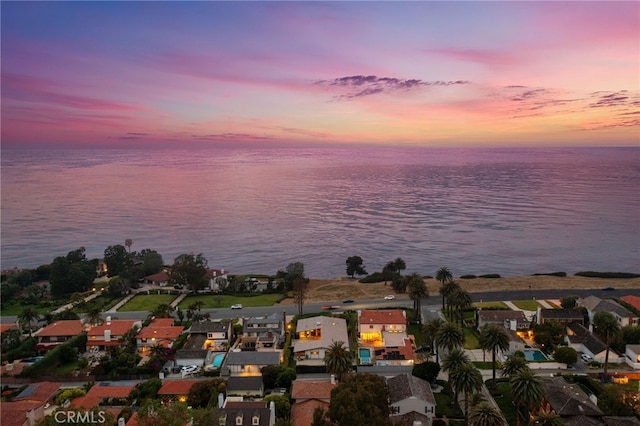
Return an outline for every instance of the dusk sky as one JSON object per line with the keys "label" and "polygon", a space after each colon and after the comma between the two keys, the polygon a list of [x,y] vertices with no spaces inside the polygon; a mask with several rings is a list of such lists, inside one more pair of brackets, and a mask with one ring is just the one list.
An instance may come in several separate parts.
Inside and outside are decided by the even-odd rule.
{"label": "dusk sky", "polygon": [[640,145],[640,2],[153,2],[1,2],[2,146],[175,147],[236,146],[331,146],[339,144],[366,144],[420,146],[634,146]]}

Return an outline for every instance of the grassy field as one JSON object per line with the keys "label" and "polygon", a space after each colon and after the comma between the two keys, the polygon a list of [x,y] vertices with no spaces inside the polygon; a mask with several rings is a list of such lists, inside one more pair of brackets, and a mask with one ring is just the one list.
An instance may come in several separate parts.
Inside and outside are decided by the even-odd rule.
{"label": "grassy field", "polygon": [[201,309],[228,308],[235,304],[241,304],[245,307],[272,306],[283,297],[279,294],[265,294],[250,296],[243,296],[221,295],[208,294],[206,295],[188,296],[178,305],[180,309],[187,310],[190,305],[198,301],[202,301],[204,304]]}
{"label": "grassy field", "polygon": [[537,309],[540,305],[538,301],[532,300],[517,300],[511,302],[520,309],[525,310],[532,311],[536,311]]}
{"label": "grassy field", "polygon": [[480,349],[480,346],[477,333],[473,330],[470,328],[466,327],[463,329],[464,333],[465,339],[464,349]]}
{"label": "grassy field", "polygon": [[164,294],[159,295],[155,294],[151,294],[149,295],[137,295],[128,302],[118,310],[119,312],[140,311],[153,311],[158,305],[163,304],[170,304],[177,296]]}
{"label": "grassy field", "polygon": [[508,309],[508,307],[504,302],[498,301],[494,301],[496,302],[483,302],[473,303],[473,306],[482,309]]}
{"label": "grassy field", "polygon": [[502,395],[494,398],[500,409],[504,415],[509,425],[513,425],[516,424],[516,410],[512,400],[511,393],[511,385],[507,382],[498,382],[497,387]]}

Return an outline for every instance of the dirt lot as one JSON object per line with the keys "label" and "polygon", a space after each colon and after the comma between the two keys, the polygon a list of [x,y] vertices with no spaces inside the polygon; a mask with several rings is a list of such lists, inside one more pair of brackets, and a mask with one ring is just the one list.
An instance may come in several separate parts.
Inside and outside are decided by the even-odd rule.
{"label": "dirt lot", "polygon": [[[640,289],[640,278],[626,279],[613,279],[591,278],[571,276],[564,277],[542,276],[520,276],[518,277],[506,277],[494,279],[483,278],[469,279],[456,279],[463,289],[472,292],[527,289],[599,289],[610,286],[617,289],[628,288]],[[384,283],[366,284],[359,283],[356,279],[340,278],[322,280],[314,279],[310,280],[306,301],[308,303],[327,301],[337,301],[345,299],[362,299],[382,297],[393,292],[389,282],[385,287]],[[438,296],[439,282],[434,279],[425,279],[430,296]],[[294,301],[288,299],[285,303]]]}

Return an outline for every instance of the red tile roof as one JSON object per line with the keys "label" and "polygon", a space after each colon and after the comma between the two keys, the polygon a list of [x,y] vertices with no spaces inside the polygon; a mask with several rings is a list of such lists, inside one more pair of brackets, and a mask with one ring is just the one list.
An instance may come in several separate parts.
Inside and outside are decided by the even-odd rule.
{"label": "red tile roof", "polygon": [[313,422],[313,414],[316,408],[322,408],[328,411],[329,403],[314,399],[313,399],[298,403],[294,403],[291,409],[291,414],[292,424],[295,426],[310,426]]}
{"label": "red tile roof", "polygon": [[106,322],[99,326],[95,326],[91,327],[87,333],[88,337],[91,338],[91,336],[101,336],[103,337],[106,330],[110,330],[112,336],[121,336],[128,332],[133,326],[137,321],[135,320],[113,320],[108,323]]}
{"label": "red tile roof", "polygon": [[167,282],[169,279],[169,274],[165,271],[163,271],[158,273],[146,276],[144,280],[155,282]]}
{"label": "red tile roof", "polygon": [[362,324],[406,324],[406,319],[404,311],[399,309],[393,310],[362,310],[360,314],[359,323]]}
{"label": "red tile roof", "polygon": [[134,384],[126,385],[116,385],[102,386],[99,384],[95,384],[97,385],[92,386],[87,395],[88,396],[104,398],[124,398],[128,397],[131,391],[135,386]]}
{"label": "red tile roof", "polygon": [[27,421],[27,414],[28,412],[36,409],[45,403],[41,401],[20,401],[16,402],[1,402],[0,419],[0,424],[3,426],[22,426],[26,423],[29,424]]}
{"label": "red tile roof", "polygon": [[640,296],[628,295],[627,295],[620,298],[624,301],[635,308],[639,310],[640,310]]}
{"label": "red tile roof", "polygon": [[62,383],[52,382],[37,382],[29,385],[18,397],[14,398],[14,401],[40,401],[45,402],[53,398],[53,397],[60,387]]}
{"label": "red tile roof", "polygon": [[46,327],[37,332],[36,337],[70,336],[75,336],[81,333],[84,329],[84,327],[80,320],[60,320],[46,326]]}
{"label": "red tile roof", "polygon": [[126,424],[126,426],[137,426],[137,423],[138,413],[136,410],[129,419]]}
{"label": "red tile roof", "polygon": [[174,319],[170,318],[156,318],[147,326],[142,328],[137,334],[137,338],[144,339],[144,338],[148,339],[169,340],[174,340],[181,334],[184,329],[184,326],[172,326]]}
{"label": "red tile roof", "polygon": [[166,380],[158,392],[158,395],[184,395],[188,394],[191,387],[198,381],[192,380]]}
{"label": "red tile roof", "polygon": [[4,332],[14,328],[16,328],[16,324],[0,324],[0,334],[4,333]]}
{"label": "red tile roof", "polygon": [[295,380],[293,382],[291,398],[295,400],[314,399],[324,399],[329,400],[331,396],[331,391],[338,385],[327,380],[320,381]]}

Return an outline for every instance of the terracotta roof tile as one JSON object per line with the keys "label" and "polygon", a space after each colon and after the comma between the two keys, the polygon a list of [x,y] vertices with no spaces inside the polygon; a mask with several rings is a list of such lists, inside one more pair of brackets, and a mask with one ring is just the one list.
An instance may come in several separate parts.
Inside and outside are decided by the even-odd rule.
{"label": "terracotta roof tile", "polygon": [[639,310],[640,310],[640,296],[628,295],[627,295],[620,298],[624,301],[635,308]]}
{"label": "terracotta roof tile", "polygon": [[316,408],[322,408],[328,411],[329,403],[315,399],[312,399],[301,402],[294,403],[291,409],[291,413],[292,423],[295,426],[310,426],[313,422],[313,414]]}
{"label": "terracotta roof tile", "polygon": [[406,317],[404,311],[399,309],[393,310],[362,310],[360,314],[359,321],[360,324],[406,324]]}
{"label": "terracotta roof tile", "polygon": [[87,333],[88,336],[104,336],[105,330],[110,330],[112,336],[121,336],[131,330],[134,325],[137,321],[135,320],[113,320],[108,323],[106,322],[99,326],[94,326],[89,329]]}
{"label": "terracotta roof tile", "polygon": [[23,426],[27,420],[27,412],[34,410],[44,404],[44,402],[24,401],[20,401],[16,402],[2,402],[0,413],[0,424],[3,426]]}
{"label": "terracotta roof tile", "polygon": [[168,281],[169,277],[169,274],[165,271],[163,271],[158,273],[150,275],[144,277],[145,280],[155,282],[164,282]]}
{"label": "terracotta roof tile", "polygon": [[66,336],[75,336],[79,334],[84,330],[84,326],[80,320],[60,320],[55,322],[48,325],[35,334],[37,338],[38,337]]}
{"label": "terracotta roof tile", "polygon": [[127,398],[135,386],[134,384],[128,385],[104,385],[104,381],[103,383],[99,383],[91,387],[91,388],[87,394],[87,396],[104,398]]}
{"label": "terracotta roof tile", "polygon": [[294,380],[293,382],[291,398],[295,400],[316,399],[323,399],[330,400],[331,392],[338,384],[332,384],[329,380],[321,381]]}
{"label": "terracotta roof tile", "polygon": [[60,387],[62,383],[52,382],[41,382],[28,385],[14,400],[15,401],[27,400],[32,401],[40,401],[45,402],[49,400],[53,397]]}
{"label": "terracotta roof tile", "polygon": [[158,392],[158,395],[186,395],[194,384],[198,382],[194,380],[166,380]]}
{"label": "terracotta roof tile", "polygon": [[16,328],[16,324],[0,324],[0,334],[1,334],[11,329]]}

